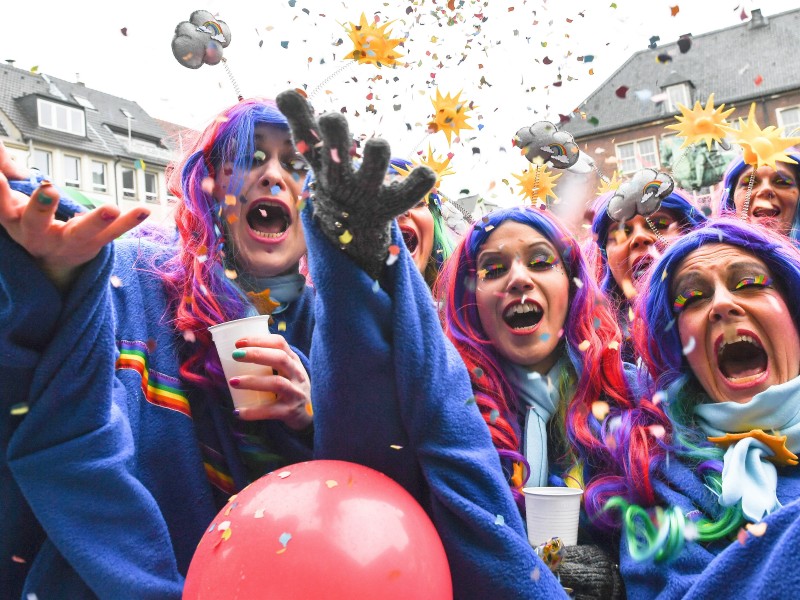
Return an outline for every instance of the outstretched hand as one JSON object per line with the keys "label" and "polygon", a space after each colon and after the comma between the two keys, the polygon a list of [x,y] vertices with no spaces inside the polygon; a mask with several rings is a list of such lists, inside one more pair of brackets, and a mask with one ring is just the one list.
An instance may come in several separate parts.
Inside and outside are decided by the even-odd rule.
{"label": "outstretched hand", "polygon": [[92,260],[104,246],[143,221],[150,214],[146,208],[136,208],[122,215],[118,207],[111,205],[100,207],[88,213],[78,215],[66,222],[54,219],[60,196],[55,187],[48,183],[43,183],[29,198],[23,194],[12,191],[5,175],[0,172],[0,226],[35,259],[44,272],[59,289],[66,289],[75,277],[80,266]]}
{"label": "outstretched hand", "polygon": [[435,172],[420,165],[401,181],[384,184],[390,157],[389,143],[380,138],[370,138],[365,144],[360,168],[354,169],[351,154],[353,143],[345,116],[336,112],[322,114],[317,122],[309,103],[297,91],[289,90],[279,94],[276,100],[279,108],[289,121],[297,150],[307,159],[314,173],[312,192],[314,214],[326,236],[333,242],[342,248],[373,278],[379,278],[390,246],[390,224],[393,219],[411,208],[432,188],[436,180]]}

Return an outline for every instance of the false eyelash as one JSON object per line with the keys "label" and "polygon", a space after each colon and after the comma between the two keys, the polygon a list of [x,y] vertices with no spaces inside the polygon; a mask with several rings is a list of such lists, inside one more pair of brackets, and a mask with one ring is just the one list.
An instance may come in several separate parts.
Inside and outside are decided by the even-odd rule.
{"label": "false eyelash", "polygon": [[673,306],[673,311],[679,312],[683,309],[689,299],[696,297],[702,297],[703,293],[698,290],[693,290],[688,293],[688,297],[681,294],[675,299]]}
{"label": "false eyelash", "polygon": [[772,279],[765,275],[757,275],[759,276],[745,278],[736,284],[735,288],[737,290],[750,285],[759,285],[764,287],[768,287],[772,285]]}

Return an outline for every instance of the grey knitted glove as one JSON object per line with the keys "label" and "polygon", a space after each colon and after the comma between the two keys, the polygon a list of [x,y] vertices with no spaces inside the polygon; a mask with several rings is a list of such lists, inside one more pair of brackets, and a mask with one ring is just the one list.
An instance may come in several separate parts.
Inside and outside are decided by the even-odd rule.
{"label": "grey knitted glove", "polygon": [[599,547],[594,545],[565,546],[563,560],[558,569],[558,575],[563,587],[572,589],[575,600],[620,600],[625,598],[624,584],[621,577],[618,565]]}
{"label": "grey knitted glove", "polygon": [[401,181],[383,185],[390,158],[389,143],[380,138],[371,138],[365,143],[362,164],[358,170],[354,169],[350,152],[353,143],[345,117],[338,112],[325,113],[316,121],[310,104],[295,90],[279,93],[276,100],[279,108],[289,121],[296,146],[309,162],[315,177],[312,187],[313,210],[323,232],[333,243],[341,247],[374,279],[378,279],[382,273],[390,245],[390,226],[393,219],[415,205],[435,184],[436,174],[425,166],[415,167],[408,176]]}

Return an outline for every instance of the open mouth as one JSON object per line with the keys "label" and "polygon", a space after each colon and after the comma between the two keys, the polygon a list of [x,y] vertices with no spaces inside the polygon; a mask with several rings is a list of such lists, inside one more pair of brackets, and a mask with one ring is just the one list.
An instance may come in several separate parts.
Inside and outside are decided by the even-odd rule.
{"label": "open mouth", "polygon": [[779,208],[774,206],[768,207],[759,206],[753,209],[753,217],[758,218],[775,218],[779,216],[781,212]]}
{"label": "open mouth", "polygon": [[516,303],[508,306],[504,312],[503,319],[507,325],[513,329],[518,331],[535,328],[543,318],[543,310],[536,302]]}
{"label": "open mouth", "polygon": [[263,201],[259,201],[254,204],[247,213],[246,218],[251,230],[261,237],[270,238],[277,238],[287,231],[291,224],[291,218],[285,206],[280,203],[275,203]]}
{"label": "open mouth", "polygon": [[647,272],[654,260],[652,256],[647,253],[634,261],[631,273],[632,278],[637,281],[643,277]]}
{"label": "open mouth", "polygon": [[729,381],[737,381],[758,376],[767,371],[768,357],[759,340],[747,335],[737,335],[732,341],[720,343],[717,353],[717,359],[720,371]]}
{"label": "open mouth", "polygon": [[400,228],[403,238],[405,244],[410,253],[413,254],[417,248],[419,244],[419,239],[417,233],[412,229],[408,227],[404,226],[400,226]]}

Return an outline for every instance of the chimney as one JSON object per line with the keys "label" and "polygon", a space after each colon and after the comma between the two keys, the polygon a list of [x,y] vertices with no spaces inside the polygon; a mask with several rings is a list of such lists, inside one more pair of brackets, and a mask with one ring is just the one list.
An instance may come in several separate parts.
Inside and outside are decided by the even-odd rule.
{"label": "chimney", "polygon": [[16,61],[13,59],[6,59],[6,62],[12,66]]}
{"label": "chimney", "polygon": [[753,9],[751,13],[751,18],[749,26],[752,29],[760,28],[766,26],[768,22],[767,18],[762,15],[761,9]]}

